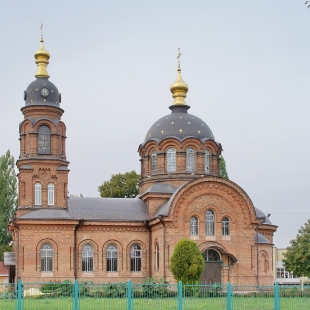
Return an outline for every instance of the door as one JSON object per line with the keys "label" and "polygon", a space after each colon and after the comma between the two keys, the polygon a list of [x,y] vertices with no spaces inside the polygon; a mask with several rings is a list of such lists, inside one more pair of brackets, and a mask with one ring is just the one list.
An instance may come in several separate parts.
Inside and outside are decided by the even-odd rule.
{"label": "door", "polygon": [[202,274],[201,279],[201,284],[211,285],[212,284],[217,283],[221,283],[221,275],[222,263],[220,262],[205,262],[205,268]]}
{"label": "door", "polygon": [[203,255],[205,262],[205,268],[201,276],[201,284],[211,285],[212,284],[217,283],[221,284],[221,280],[222,262],[219,253],[215,250],[211,249],[207,249],[203,254]]}

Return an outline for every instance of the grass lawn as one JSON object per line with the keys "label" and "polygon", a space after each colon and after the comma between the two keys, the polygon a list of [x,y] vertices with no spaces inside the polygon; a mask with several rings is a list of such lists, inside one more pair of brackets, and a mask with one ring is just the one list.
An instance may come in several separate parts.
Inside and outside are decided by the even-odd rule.
{"label": "grass lawn", "polygon": [[[28,310],[73,310],[73,298],[52,298],[40,299],[24,298],[23,303],[24,307],[21,309]],[[127,302],[126,298],[81,298],[79,310],[98,310],[102,309],[111,310],[122,310],[127,308]],[[274,298],[252,297],[233,297],[233,310],[274,310]],[[187,298],[183,299],[183,310],[201,310],[212,309],[217,310],[226,309],[226,297],[217,297],[215,298]],[[166,299],[133,299],[133,310],[143,310],[147,309],[154,310],[178,310],[178,303],[176,298],[168,298]],[[294,298],[280,298],[280,310],[297,310],[310,309],[310,298],[305,297],[301,298],[296,297]],[[0,310],[17,310],[17,299],[8,300],[2,299],[0,301]]]}

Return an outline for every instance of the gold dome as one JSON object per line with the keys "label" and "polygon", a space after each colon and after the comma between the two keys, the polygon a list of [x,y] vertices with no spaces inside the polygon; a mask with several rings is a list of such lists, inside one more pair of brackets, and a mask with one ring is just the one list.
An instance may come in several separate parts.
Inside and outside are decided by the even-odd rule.
{"label": "gold dome", "polygon": [[177,57],[178,59],[177,79],[176,80],[170,87],[170,91],[172,92],[172,96],[174,99],[174,101],[172,105],[186,105],[184,98],[186,98],[186,92],[187,94],[189,88],[188,87],[187,83],[184,82],[181,76],[180,59],[181,54],[179,48],[179,52]]}
{"label": "gold dome", "polygon": [[41,38],[40,43],[40,48],[35,52],[34,56],[36,60],[35,61],[38,68],[35,77],[44,77],[48,78],[50,77],[47,71],[47,66],[49,63],[50,53],[46,50],[45,49],[43,43],[44,42],[43,38]]}

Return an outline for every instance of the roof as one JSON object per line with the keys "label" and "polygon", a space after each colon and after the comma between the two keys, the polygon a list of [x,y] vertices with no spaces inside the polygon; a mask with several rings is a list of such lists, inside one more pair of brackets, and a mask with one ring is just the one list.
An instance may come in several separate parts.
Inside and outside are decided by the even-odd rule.
{"label": "roof", "polygon": [[174,193],[177,189],[178,188],[170,184],[162,182],[161,182],[153,184],[150,188],[149,188],[141,195],[143,195],[147,193],[157,193],[170,194]]}
{"label": "roof", "polygon": [[[39,77],[31,83],[30,83],[25,92],[25,106],[29,106],[40,105],[49,106],[60,107],[60,95],[58,90],[56,86],[50,81],[44,77]],[[43,92],[45,89],[45,93]]]}
{"label": "roof", "polygon": [[258,239],[258,243],[261,244],[270,244],[270,241],[260,233],[255,232],[255,242],[256,244]]}
{"label": "roof", "polygon": [[144,201],[138,198],[96,198],[76,197],[68,198],[68,209],[50,208],[43,208],[29,212],[22,216],[21,219],[47,219],[80,220],[115,221],[144,221],[149,219],[148,210]]}
{"label": "roof", "polygon": [[192,137],[200,139],[202,141],[209,139],[215,140],[214,136],[211,130],[207,124],[202,120],[196,116],[187,113],[187,107],[174,107],[171,114],[164,116],[154,123],[149,130],[146,135],[144,143],[145,143],[151,140],[155,140],[158,143],[167,138],[172,137],[180,140],[181,141],[186,138]]}

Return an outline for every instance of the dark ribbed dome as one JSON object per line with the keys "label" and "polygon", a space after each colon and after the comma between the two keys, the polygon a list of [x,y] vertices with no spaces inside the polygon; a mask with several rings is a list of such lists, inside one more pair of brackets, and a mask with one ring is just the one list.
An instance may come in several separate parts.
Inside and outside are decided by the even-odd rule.
{"label": "dark ribbed dome", "polygon": [[203,141],[209,139],[215,140],[214,136],[210,128],[204,121],[197,117],[191,114],[187,113],[188,106],[171,106],[170,109],[172,109],[172,113],[161,118],[151,126],[145,138],[144,144],[145,143],[150,140],[154,140],[159,143],[166,138],[170,137],[174,137],[180,140],[182,140],[188,137],[193,137],[199,139]]}
{"label": "dark ribbed dome", "polygon": [[30,84],[25,92],[25,104],[26,106],[37,105],[45,105],[58,107],[60,106],[60,102],[61,100],[59,92],[56,86],[46,78],[44,77],[39,77],[34,81]]}

